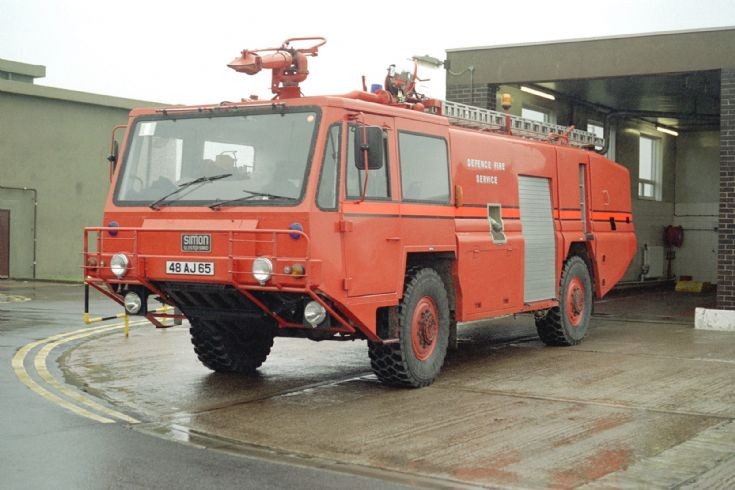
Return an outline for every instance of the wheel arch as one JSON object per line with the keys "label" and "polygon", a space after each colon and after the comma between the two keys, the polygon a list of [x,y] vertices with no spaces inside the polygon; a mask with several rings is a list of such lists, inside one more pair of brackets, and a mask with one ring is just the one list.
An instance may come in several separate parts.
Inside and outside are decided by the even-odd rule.
{"label": "wheel arch", "polygon": [[445,285],[449,298],[450,306],[450,310],[454,311],[456,306],[455,297],[455,293],[456,289],[452,272],[453,266],[456,260],[456,255],[452,252],[429,252],[425,253],[408,253],[406,259],[405,275],[407,276],[412,269],[428,267],[434,269],[440,276]]}
{"label": "wheel arch", "polygon": [[[578,242],[571,242],[564,260],[565,264],[571,257],[576,256],[580,257],[586,264],[592,283],[593,295],[599,298],[597,289],[595,285],[595,278],[597,274],[595,264],[593,259],[594,255],[589,242],[578,241]],[[563,263],[560,269],[561,271],[565,265]]]}
{"label": "wheel arch", "polygon": [[[456,308],[456,286],[453,272],[456,256],[454,252],[412,252],[405,255],[404,280],[400,287],[402,297],[406,282],[410,277],[411,271],[423,268],[431,268],[438,273],[446,289],[449,302],[450,316],[450,326],[449,349],[455,349],[457,345],[457,337],[455,316]],[[390,326],[395,325],[395,318],[391,317],[391,307],[382,307],[377,309],[376,316],[377,333],[380,338],[385,339],[395,338]]]}

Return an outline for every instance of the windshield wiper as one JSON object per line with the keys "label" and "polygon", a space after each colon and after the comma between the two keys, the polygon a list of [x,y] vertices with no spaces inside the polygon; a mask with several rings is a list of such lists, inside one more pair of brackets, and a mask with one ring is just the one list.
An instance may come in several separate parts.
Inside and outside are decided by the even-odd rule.
{"label": "windshield wiper", "polygon": [[213,176],[203,176],[182,184],[179,184],[177,188],[158,199],[149,205],[150,208],[156,210],[160,209],[162,203],[183,190],[195,184],[200,184],[229,177],[233,173],[226,173]]}
{"label": "windshield wiper", "polygon": [[270,199],[278,199],[293,200],[297,200],[297,198],[255,191],[247,190],[247,189],[242,191],[250,194],[250,195],[228,200],[220,201],[214,203],[208,206],[211,209],[217,209],[220,207],[232,204],[243,201],[249,200],[255,197],[266,197]]}

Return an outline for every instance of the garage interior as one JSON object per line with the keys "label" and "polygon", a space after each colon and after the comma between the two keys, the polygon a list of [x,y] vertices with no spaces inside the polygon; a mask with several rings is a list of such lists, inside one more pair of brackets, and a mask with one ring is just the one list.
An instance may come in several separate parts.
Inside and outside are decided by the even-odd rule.
{"label": "garage interior", "polygon": [[[713,48],[735,44],[735,30],[731,28],[511,46],[448,49],[447,99],[500,111],[500,96],[509,92],[513,99],[512,114],[593,132],[605,138],[607,147],[597,149],[629,169],[638,251],[623,280],[623,286],[647,285],[687,278],[700,284],[703,289],[716,284],[718,309],[735,308],[733,275],[732,164],[733,70],[735,60],[729,50]],[[682,227],[677,237],[665,239],[665,227]]]}

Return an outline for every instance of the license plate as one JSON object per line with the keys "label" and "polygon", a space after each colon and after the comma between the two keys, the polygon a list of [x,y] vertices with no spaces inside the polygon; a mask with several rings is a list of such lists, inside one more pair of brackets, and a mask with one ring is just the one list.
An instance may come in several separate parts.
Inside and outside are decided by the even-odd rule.
{"label": "license plate", "polygon": [[180,261],[166,261],[166,271],[168,274],[183,275],[214,275],[214,263],[210,262]]}

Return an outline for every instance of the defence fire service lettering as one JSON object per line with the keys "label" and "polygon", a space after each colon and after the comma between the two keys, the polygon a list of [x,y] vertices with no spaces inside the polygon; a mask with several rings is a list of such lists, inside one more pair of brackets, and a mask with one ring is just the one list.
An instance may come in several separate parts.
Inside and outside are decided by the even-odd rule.
{"label": "defence fire service lettering", "polygon": [[486,184],[497,185],[498,183],[498,177],[494,175],[491,176],[478,174],[477,176],[476,174],[476,183],[481,184]]}
{"label": "defence fire service lettering", "polygon": [[[469,158],[466,161],[467,168],[472,169],[483,170],[504,171],[506,170],[506,166],[505,162],[495,161],[491,161]],[[476,184],[493,185],[499,185],[499,177],[496,175],[489,175],[477,173],[475,177]]]}

